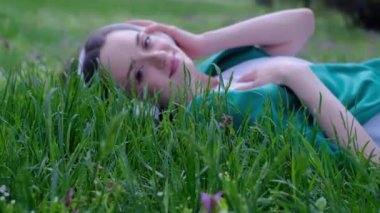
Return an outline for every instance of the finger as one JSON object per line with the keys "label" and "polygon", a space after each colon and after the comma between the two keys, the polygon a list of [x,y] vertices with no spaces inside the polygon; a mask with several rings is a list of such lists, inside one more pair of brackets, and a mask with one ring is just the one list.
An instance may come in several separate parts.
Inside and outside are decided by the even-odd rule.
{"label": "finger", "polygon": [[257,80],[256,80],[245,83],[240,82],[240,83],[237,87],[233,88],[236,90],[246,90],[251,89],[262,86],[268,83],[264,80],[259,79]]}
{"label": "finger", "polygon": [[238,78],[237,82],[244,82],[255,81],[253,80],[257,79],[257,72],[255,71],[252,71],[248,72],[244,74],[239,78]]}
{"label": "finger", "polygon": [[144,32],[148,34],[150,34],[156,32],[161,32],[168,35],[173,38],[173,39],[177,41],[179,38],[181,41],[181,37],[185,36],[184,35],[183,32],[181,35],[181,31],[177,28],[173,26],[161,24],[154,24],[145,28]]}
{"label": "finger", "polygon": [[153,21],[149,20],[138,19],[134,19],[136,20],[130,20],[126,21],[127,23],[141,26],[145,27],[150,25],[157,24]]}
{"label": "finger", "polygon": [[240,84],[237,86],[233,88],[230,89],[237,90],[246,90],[254,88],[257,86],[257,82],[253,81],[250,82],[242,84]]}
{"label": "finger", "polygon": [[157,24],[153,24],[146,27],[144,31],[145,31],[145,33],[162,32],[167,34],[171,34],[173,32],[172,28],[166,25],[155,23]]}

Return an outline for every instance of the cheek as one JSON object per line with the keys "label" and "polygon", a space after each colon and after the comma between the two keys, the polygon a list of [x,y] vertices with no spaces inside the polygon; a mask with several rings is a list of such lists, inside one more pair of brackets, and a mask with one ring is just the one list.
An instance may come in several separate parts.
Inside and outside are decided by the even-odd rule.
{"label": "cheek", "polygon": [[185,71],[186,69],[192,72],[195,71],[195,67],[193,62],[190,58],[185,55],[183,55],[182,58],[183,63],[182,65],[183,67],[181,68]]}
{"label": "cheek", "polygon": [[144,75],[143,84],[147,87],[150,92],[154,92],[160,90],[165,89],[169,83],[169,79],[160,71],[156,69],[146,69],[144,73]]}

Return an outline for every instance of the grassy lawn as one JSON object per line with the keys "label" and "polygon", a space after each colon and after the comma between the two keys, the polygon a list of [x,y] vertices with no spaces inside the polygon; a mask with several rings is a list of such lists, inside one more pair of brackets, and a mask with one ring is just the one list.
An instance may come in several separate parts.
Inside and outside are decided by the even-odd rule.
{"label": "grassy lawn", "polygon": [[[380,170],[363,158],[349,155],[332,155],[323,151],[319,152],[291,125],[285,127],[280,134],[274,132],[270,121],[264,121],[255,125],[234,129],[229,126],[223,128],[220,124],[223,114],[222,110],[211,111],[205,108],[189,114],[186,108],[172,106],[164,113],[161,123],[155,120],[147,107],[133,105],[129,99],[113,86],[106,102],[101,98],[102,92],[100,85],[85,89],[77,78],[71,78],[65,87],[57,76],[67,59],[75,54],[88,33],[105,24],[133,18],[146,18],[177,25],[197,33],[219,27],[274,10],[292,7],[279,5],[272,9],[256,7],[250,0],[108,0],[68,0],[64,1],[32,0],[0,0],[0,212],[105,212],[197,212],[201,209],[200,192],[214,194],[221,190],[229,210],[236,212],[280,211],[303,212],[376,212],[380,207]],[[380,53],[380,37],[377,33],[365,31],[345,24],[344,18],[338,12],[319,7],[315,12],[317,19],[316,33],[300,56],[312,61],[332,62],[359,61],[377,57]],[[141,112],[136,115],[136,108]]]}

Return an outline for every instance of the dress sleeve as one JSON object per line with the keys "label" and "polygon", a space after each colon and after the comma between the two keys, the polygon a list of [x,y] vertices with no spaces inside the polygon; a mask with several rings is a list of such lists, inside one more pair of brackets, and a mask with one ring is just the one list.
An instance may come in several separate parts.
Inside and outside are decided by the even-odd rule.
{"label": "dress sleeve", "polygon": [[338,64],[315,64],[310,67],[317,76],[356,118],[362,125],[378,113],[380,112],[380,59],[372,60],[357,64],[356,63]]}

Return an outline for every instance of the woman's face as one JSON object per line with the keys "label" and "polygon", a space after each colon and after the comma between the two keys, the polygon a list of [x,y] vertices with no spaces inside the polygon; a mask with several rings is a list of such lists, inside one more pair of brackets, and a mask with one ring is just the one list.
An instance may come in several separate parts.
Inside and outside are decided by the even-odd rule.
{"label": "woman's face", "polygon": [[146,87],[149,96],[159,91],[159,101],[160,105],[167,105],[169,96],[179,92],[183,92],[185,81],[185,66],[187,69],[191,80],[190,85],[190,89],[194,92],[196,84],[196,79],[202,79],[202,74],[196,71],[192,60],[179,48],[172,41],[165,37],[157,35],[150,35],[146,34],[142,31],[120,30],[111,33],[107,35],[105,43],[100,52],[100,61],[103,66],[110,69],[111,75],[118,85],[124,87],[129,93],[134,87],[140,95]]}

